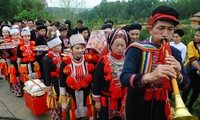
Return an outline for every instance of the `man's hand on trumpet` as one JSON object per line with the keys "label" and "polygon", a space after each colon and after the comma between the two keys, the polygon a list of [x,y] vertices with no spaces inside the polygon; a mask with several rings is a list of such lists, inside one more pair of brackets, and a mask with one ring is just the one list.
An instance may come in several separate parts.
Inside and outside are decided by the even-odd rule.
{"label": "man's hand on trumpet", "polygon": [[179,82],[181,80],[183,76],[182,77],[181,70],[181,66],[179,62],[172,56],[171,55],[167,55],[165,59],[166,60],[166,64],[163,65],[163,64],[158,65],[154,71],[150,73],[146,73],[143,77],[143,83],[145,84],[159,80],[162,78],[165,78],[169,80],[172,78],[176,78]]}

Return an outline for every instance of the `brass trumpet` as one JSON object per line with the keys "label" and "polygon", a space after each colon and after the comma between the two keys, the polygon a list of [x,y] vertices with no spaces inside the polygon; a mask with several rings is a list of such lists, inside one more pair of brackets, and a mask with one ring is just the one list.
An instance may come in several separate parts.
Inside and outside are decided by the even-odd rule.
{"label": "brass trumpet", "polygon": [[[179,89],[177,82],[178,81],[174,78],[171,78],[172,86],[175,98],[175,107],[174,111],[175,113],[173,117],[173,120],[199,120],[198,117],[191,115],[185,105],[181,97]],[[165,51],[165,55],[169,55],[169,52],[166,48]],[[161,41],[164,43],[162,44],[166,44],[167,41],[165,40]]]}

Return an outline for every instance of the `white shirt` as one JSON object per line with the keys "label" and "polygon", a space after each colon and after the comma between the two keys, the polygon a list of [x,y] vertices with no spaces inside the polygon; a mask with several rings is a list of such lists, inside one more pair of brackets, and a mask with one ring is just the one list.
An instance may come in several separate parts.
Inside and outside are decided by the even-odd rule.
{"label": "white shirt", "polygon": [[56,33],[56,37],[59,37],[61,34],[59,30],[57,30]]}
{"label": "white shirt", "polygon": [[187,51],[187,47],[181,42],[180,42],[177,44],[173,43],[175,42],[170,42],[170,45],[176,48],[181,52],[182,62],[186,61],[185,60],[186,53]]}

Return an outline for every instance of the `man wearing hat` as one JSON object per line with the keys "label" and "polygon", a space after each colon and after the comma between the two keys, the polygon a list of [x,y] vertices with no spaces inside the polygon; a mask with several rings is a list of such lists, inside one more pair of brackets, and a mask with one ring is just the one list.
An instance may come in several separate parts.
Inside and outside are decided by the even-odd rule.
{"label": "man wearing hat", "polygon": [[174,31],[173,40],[174,41],[170,42],[170,45],[176,48],[181,52],[182,62],[186,61],[185,60],[185,58],[187,50],[186,44],[185,46],[181,41],[183,34],[184,36],[184,31],[181,29],[177,29]]}
{"label": "man wearing hat", "polygon": [[[47,91],[49,96],[47,97],[51,97],[52,94],[58,97],[56,101],[58,102],[59,92],[59,72],[61,61],[61,57],[59,53],[60,53],[62,48],[61,45],[62,42],[59,37],[55,37],[57,38],[53,38],[48,41],[47,44],[50,50],[45,56],[43,61],[43,65],[45,66],[43,69],[44,76],[45,80],[44,82],[47,87]],[[61,109],[60,107],[52,106],[50,107],[50,100],[49,103],[47,103],[51,109],[52,115],[52,120],[61,120]],[[55,90],[56,94],[53,92],[53,88]]]}
{"label": "man wearing hat", "polygon": [[140,24],[136,23],[134,23],[130,24],[127,28],[127,31],[130,36],[131,39],[131,43],[136,42],[138,39],[140,35],[140,30],[141,32],[142,26]]}
{"label": "man wearing hat", "polygon": [[[153,11],[151,16],[149,20],[148,28],[151,35],[146,41],[140,43],[136,42],[130,45],[126,52],[126,56],[122,72],[120,79],[122,86],[128,87],[128,90],[126,100],[126,120],[165,120],[168,118],[172,118],[170,100],[172,92],[172,87],[170,82],[170,78],[176,78],[178,84],[180,89],[182,89],[186,87],[188,83],[188,77],[184,68],[179,50],[171,46],[167,43],[163,45],[163,40],[169,42],[172,38],[174,31],[175,27],[178,23],[178,12],[174,9],[170,7],[164,6],[159,6]],[[164,47],[168,50],[171,55],[165,55],[163,51]]]}

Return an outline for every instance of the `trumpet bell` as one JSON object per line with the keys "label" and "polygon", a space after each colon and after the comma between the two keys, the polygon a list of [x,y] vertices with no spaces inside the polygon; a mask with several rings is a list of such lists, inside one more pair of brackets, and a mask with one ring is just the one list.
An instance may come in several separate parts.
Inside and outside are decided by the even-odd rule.
{"label": "trumpet bell", "polygon": [[183,101],[180,95],[180,94],[176,95],[175,96],[175,103],[176,107],[175,110],[175,114],[173,118],[173,120],[199,120],[198,117],[194,116],[191,115],[188,110],[185,106]]}

